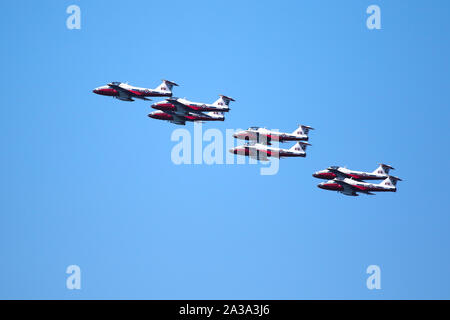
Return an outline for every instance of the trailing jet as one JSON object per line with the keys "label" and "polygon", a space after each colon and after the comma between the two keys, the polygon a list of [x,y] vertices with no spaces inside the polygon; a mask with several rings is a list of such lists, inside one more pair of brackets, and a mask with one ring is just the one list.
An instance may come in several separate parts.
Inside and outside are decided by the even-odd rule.
{"label": "trailing jet", "polygon": [[222,112],[215,112],[217,111],[211,112],[180,112],[180,113],[172,111],[166,111],[166,112],[158,110],[148,114],[148,117],[155,119],[161,120],[165,120],[178,125],[185,125],[186,121],[193,122],[216,121],[224,121],[224,116]]}
{"label": "trailing jet", "polygon": [[289,149],[276,148],[272,147],[259,143],[249,143],[229,149],[229,152],[240,155],[248,156],[254,159],[264,161],[268,161],[270,157],[280,158],[287,157],[306,157],[306,147],[311,144],[305,142],[299,141],[294,146]]}
{"label": "trailing jet", "polygon": [[269,130],[265,128],[257,127],[251,127],[246,130],[240,131],[234,134],[233,136],[238,139],[249,141],[256,141],[261,143],[270,145],[271,140],[282,142],[291,141],[308,141],[308,136],[309,130],[313,130],[313,128],[308,126],[300,125],[294,132],[290,133],[286,133],[275,131]]}
{"label": "trailing jet", "polygon": [[136,87],[120,82],[112,82],[105,86],[102,86],[94,89],[93,92],[100,95],[111,96],[117,99],[124,101],[134,101],[133,98],[135,98],[150,101],[147,97],[172,97],[172,90],[173,86],[177,86],[179,85],[171,81],[166,80],[162,80],[162,83],[156,89],[152,89]]}
{"label": "trailing jet", "polygon": [[336,178],[336,177],[341,178],[352,178],[358,180],[381,180],[385,179],[389,176],[389,172],[391,169],[394,170],[394,168],[388,165],[384,164],[380,164],[378,168],[372,172],[368,172],[356,171],[348,169],[344,167],[332,166],[324,170],[319,171],[314,173],[313,176],[317,178],[322,179],[330,180]]}
{"label": "trailing jet", "polygon": [[234,99],[223,95],[220,95],[218,100],[211,104],[207,104],[198,102],[193,102],[185,99],[173,97],[174,98],[169,98],[163,101],[158,102],[152,105],[152,108],[163,111],[186,112],[207,112],[212,111],[223,112],[227,112],[230,110],[229,105],[230,101],[235,101]]}
{"label": "trailing jet", "polygon": [[358,196],[358,193],[364,193],[369,195],[373,195],[372,191],[373,192],[396,192],[397,188],[396,185],[397,181],[401,181],[401,179],[393,176],[388,176],[384,181],[379,184],[364,182],[350,178],[336,178],[332,180],[318,184],[319,188],[327,190],[336,191],[348,196]]}

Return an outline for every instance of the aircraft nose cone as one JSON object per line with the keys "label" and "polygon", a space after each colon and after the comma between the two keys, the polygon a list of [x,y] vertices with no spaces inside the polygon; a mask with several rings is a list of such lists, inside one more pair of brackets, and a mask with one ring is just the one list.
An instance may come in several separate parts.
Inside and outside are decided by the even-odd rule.
{"label": "aircraft nose cone", "polygon": [[92,90],[93,93],[97,93],[98,91],[99,90],[96,89]]}
{"label": "aircraft nose cone", "polygon": [[325,189],[325,184],[323,183],[321,183],[316,186],[320,187],[318,188]]}
{"label": "aircraft nose cone", "polygon": [[148,117],[153,118],[154,118],[154,116],[151,112],[149,115],[148,113]]}
{"label": "aircraft nose cone", "polygon": [[316,178],[320,177],[318,176],[320,175],[316,172],[317,173],[313,173],[312,176]]}

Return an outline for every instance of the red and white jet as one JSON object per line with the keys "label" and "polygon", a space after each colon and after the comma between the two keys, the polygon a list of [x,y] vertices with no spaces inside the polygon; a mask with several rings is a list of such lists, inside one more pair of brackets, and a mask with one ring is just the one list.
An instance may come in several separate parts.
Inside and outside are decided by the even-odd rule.
{"label": "red and white jet", "polygon": [[228,104],[232,101],[236,101],[232,98],[228,97],[224,95],[219,95],[219,99],[212,104],[208,104],[197,102],[190,101],[186,99],[173,97],[153,104],[152,108],[163,111],[184,112],[208,112],[212,111],[221,112],[228,112],[230,109]]}
{"label": "red and white jet", "polygon": [[190,101],[186,99],[176,98],[170,98],[152,105],[152,108],[159,110],[151,113],[148,116],[155,119],[162,120],[166,120],[172,123],[180,125],[185,125],[186,121],[194,122],[213,121],[225,121],[224,112],[230,111],[229,104],[231,101],[235,101],[234,99],[223,95],[220,95],[218,100],[211,104],[208,104]]}
{"label": "red and white jet", "polygon": [[369,195],[373,195],[372,191],[373,192],[396,192],[397,188],[396,185],[397,181],[401,181],[401,179],[393,176],[388,176],[384,181],[379,184],[370,183],[352,179],[353,178],[336,178],[332,180],[318,184],[319,188],[332,191],[337,191],[345,195],[350,196],[358,196],[358,193],[364,193]]}
{"label": "red and white jet", "polygon": [[117,99],[124,101],[134,101],[133,98],[135,98],[150,101],[147,97],[172,97],[172,90],[173,86],[177,86],[179,85],[171,81],[166,80],[162,80],[162,83],[155,89],[151,89],[132,86],[126,83],[118,82],[112,82],[105,86],[102,86],[94,89],[93,92],[100,95],[111,96]]}
{"label": "red and white jet", "polygon": [[249,141],[253,141],[262,142],[270,145],[270,141],[274,140],[275,141],[283,142],[292,141],[308,141],[309,137],[308,136],[309,130],[313,130],[313,128],[308,126],[301,125],[291,133],[286,133],[275,131],[269,130],[265,128],[257,127],[251,127],[246,130],[240,131],[234,134],[233,136],[238,139]]}
{"label": "red and white jet", "polygon": [[229,152],[240,155],[245,155],[257,160],[264,161],[268,161],[270,157],[278,158],[289,157],[306,157],[306,147],[311,144],[305,142],[299,141],[294,146],[289,149],[276,148],[260,143],[246,144],[229,149]]}
{"label": "red and white jet", "polygon": [[182,112],[166,111],[166,112],[158,110],[148,114],[148,117],[155,119],[161,120],[165,120],[178,125],[185,125],[186,122],[194,122],[215,121],[224,121],[224,116],[222,112],[215,112],[217,111],[209,112]]}
{"label": "red and white jet", "polygon": [[314,173],[313,176],[320,179],[325,179],[330,180],[336,178],[336,177],[341,178],[352,178],[358,180],[381,180],[385,179],[389,176],[389,172],[391,169],[394,170],[394,168],[388,165],[384,164],[380,164],[378,168],[372,172],[368,172],[356,171],[348,169],[344,167],[332,166],[324,170],[319,171]]}

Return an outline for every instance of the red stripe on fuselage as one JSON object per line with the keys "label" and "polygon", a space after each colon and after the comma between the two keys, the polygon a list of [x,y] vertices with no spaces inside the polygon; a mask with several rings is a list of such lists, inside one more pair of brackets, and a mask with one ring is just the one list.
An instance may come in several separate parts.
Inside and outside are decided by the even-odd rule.
{"label": "red stripe on fuselage", "polygon": [[320,179],[332,180],[332,179],[336,178],[336,174],[329,172],[323,172],[321,173],[315,173],[313,176]]}
{"label": "red stripe on fuselage", "polygon": [[[143,92],[139,91],[129,90],[130,94],[131,95],[135,94],[134,95],[142,97],[159,97],[172,96],[172,94],[170,93],[147,92]],[[94,93],[101,95],[110,96],[119,96],[119,94],[118,90],[111,88],[106,88],[102,89],[98,89],[94,90]]]}
{"label": "red stripe on fuselage", "polygon": [[294,154],[280,153],[280,157],[304,157],[307,155],[305,154]]}
{"label": "red stripe on fuselage", "polygon": [[335,191],[339,191],[343,190],[343,188],[340,184],[336,183],[330,183],[328,184],[322,184],[318,186],[318,187],[322,189]]}
{"label": "red stripe on fuselage", "polygon": [[100,95],[111,96],[118,96],[118,91],[114,89],[110,88],[106,89],[98,89],[93,92]]}
{"label": "red stripe on fuselage", "polygon": [[170,110],[174,110],[175,108],[176,107],[172,104],[168,103],[163,103],[165,104],[156,104],[152,105],[152,108],[164,111]]}
{"label": "red stripe on fuselage", "polygon": [[[160,104],[156,104],[152,106],[154,109],[163,110],[161,111],[170,110],[176,110],[176,108],[174,104],[168,103],[162,103]],[[186,107],[187,109],[191,109],[194,111],[213,111],[218,110],[214,108],[210,108],[206,107],[206,108],[198,106],[192,105],[187,105]]]}
{"label": "red stripe on fuselage", "polygon": [[173,120],[173,116],[169,114],[165,113],[160,113],[158,114],[150,114],[149,116],[152,118],[162,120]]}

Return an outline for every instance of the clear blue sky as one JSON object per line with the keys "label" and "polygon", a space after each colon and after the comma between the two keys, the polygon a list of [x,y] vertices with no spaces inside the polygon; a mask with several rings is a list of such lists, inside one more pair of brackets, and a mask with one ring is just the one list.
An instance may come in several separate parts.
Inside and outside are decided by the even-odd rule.
{"label": "clear blue sky", "polygon": [[[0,298],[79,299],[106,298],[159,299],[267,299],[352,298],[361,299],[450,298],[450,212],[448,203],[450,92],[449,1],[75,1],[1,1],[1,20],[1,145]],[[245,128],[254,124],[291,131],[301,122],[315,127],[306,159],[283,159],[277,176],[260,176],[259,165],[174,165],[170,160],[172,124],[147,118],[151,104],[144,101],[128,103],[92,94],[92,88],[114,81],[127,81],[138,86],[156,87],[162,77],[179,82],[175,95],[212,103],[221,92],[237,99],[224,123],[206,123],[203,128]],[[391,164],[402,179],[398,192],[353,198],[319,189],[311,173],[335,164],[372,172],[379,162]],[[82,290],[67,290],[65,269],[73,263],[82,269]],[[366,27],[366,8],[373,3],[381,7],[382,30],[369,31]],[[366,267],[372,264],[381,266],[381,291],[366,289]],[[66,8],[73,3],[81,7],[81,30],[66,29]]]}

